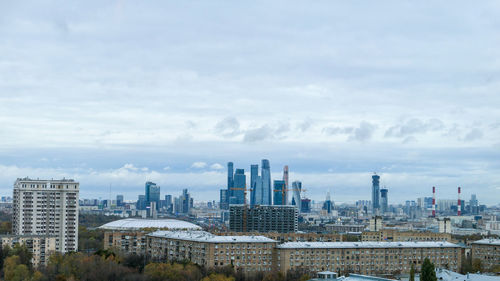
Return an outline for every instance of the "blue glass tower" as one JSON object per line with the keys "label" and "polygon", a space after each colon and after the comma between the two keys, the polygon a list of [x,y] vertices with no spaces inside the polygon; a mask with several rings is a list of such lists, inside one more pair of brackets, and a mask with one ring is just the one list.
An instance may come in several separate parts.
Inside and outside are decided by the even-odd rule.
{"label": "blue glass tower", "polygon": [[236,169],[234,176],[233,186],[231,189],[231,195],[229,199],[230,200],[229,204],[245,204],[245,191],[244,191],[246,187],[246,176],[244,173],[244,169]]}
{"label": "blue glass tower", "polygon": [[[258,165],[251,165],[250,182],[250,187],[251,191],[250,196],[250,205],[253,206],[256,204],[257,198],[257,180],[259,179],[258,172]],[[262,193],[260,192],[259,192],[260,194]]]}
{"label": "blue glass tower", "polygon": [[155,184],[156,183],[150,182],[146,182],[145,187],[145,195],[146,207],[150,206],[151,201],[156,203],[156,207],[158,210],[160,203],[160,187]]}
{"label": "blue glass tower", "polygon": [[286,189],[286,184],[284,180],[274,180],[274,204],[272,205],[286,205],[286,197],[284,193]]}
{"label": "blue glass tower", "polygon": [[272,204],[271,191],[271,178],[270,165],[269,160],[263,158],[262,163],[261,171],[262,189],[262,200],[260,204],[263,205],[270,205]]}
{"label": "blue glass tower", "polygon": [[379,182],[380,176],[379,176],[376,174],[375,173],[372,177],[372,211],[375,215],[377,213],[380,208],[380,189]]}

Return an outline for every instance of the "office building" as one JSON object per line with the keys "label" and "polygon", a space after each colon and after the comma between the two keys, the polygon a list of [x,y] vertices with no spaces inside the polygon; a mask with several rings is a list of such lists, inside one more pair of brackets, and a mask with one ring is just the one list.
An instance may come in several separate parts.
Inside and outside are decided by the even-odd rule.
{"label": "office building", "polygon": [[122,195],[117,195],[116,198],[116,206],[121,207],[119,206],[123,206],[124,198],[124,196]]}
{"label": "office building", "polygon": [[311,200],[307,198],[303,198],[305,199],[301,199],[300,212],[303,213],[310,213],[311,211]]}
{"label": "office building", "polygon": [[165,206],[167,213],[173,213],[173,204],[172,195],[165,195]]}
{"label": "office building", "polygon": [[380,206],[380,199],[379,201],[380,195],[380,189],[379,184],[380,176],[379,176],[376,174],[375,173],[372,177],[372,212],[373,214],[377,214],[379,212]]}
{"label": "office building", "polygon": [[232,205],[230,208],[230,214],[229,225],[230,231],[237,232],[276,232],[280,233],[297,232],[298,228],[298,211],[296,207],[290,206],[258,205],[256,205],[252,208],[246,205]]}
{"label": "office building", "polygon": [[190,194],[189,194],[187,189],[183,189],[181,196],[178,198],[176,198],[177,202],[177,206],[176,213],[179,214],[184,215],[188,215],[192,206],[192,204]]}
{"label": "office building", "polygon": [[219,236],[203,231],[157,231],[147,235],[148,254],[153,261],[182,261],[189,260],[195,264],[207,268],[230,266],[236,271],[241,270],[246,274],[258,272],[267,272],[271,271],[275,268],[273,262],[273,252],[277,242],[269,238],[262,236]]}
{"label": "office building", "polygon": [[386,188],[384,188],[380,190],[381,206],[381,213],[383,214],[389,211],[388,206],[388,189]]}
{"label": "office building", "polygon": [[[262,195],[261,190],[257,190],[257,182],[260,178],[258,174],[258,165],[251,165],[250,172],[250,205],[252,206],[256,204],[256,201],[260,203],[261,200]],[[261,199],[260,200],[257,200],[257,199]]]}
{"label": "office building", "polygon": [[151,202],[155,202],[155,207],[156,205],[157,209],[160,204],[160,187],[155,184],[155,183],[147,181],[145,185],[145,193],[146,207],[150,207],[151,206]]}
{"label": "office building", "polygon": [[262,200],[259,205],[270,205],[272,204],[272,200],[271,195],[272,195],[271,188],[272,188],[271,183],[271,178],[270,165],[269,160],[265,159],[263,159],[261,164],[261,168],[262,192]]}
{"label": "office building", "polygon": [[328,270],[333,272],[352,273],[371,275],[394,274],[398,273],[409,274],[412,264],[416,269],[420,268],[425,258],[429,258],[436,268],[447,268],[454,271],[458,271],[461,265],[463,252],[461,246],[447,242],[290,242],[276,246],[276,263],[281,272],[285,273],[289,270],[301,268],[307,268],[312,272],[316,272]]}
{"label": "office building", "polygon": [[472,194],[469,203],[470,213],[473,215],[478,215],[479,213],[479,203],[477,199],[476,194]]}
{"label": "office building", "polygon": [[324,203],[323,204],[322,210],[327,214],[331,214],[333,208],[333,204],[330,198],[330,192],[327,192],[326,199]]}
{"label": "office building", "polygon": [[284,180],[274,180],[273,185],[274,187],[273,192],[274,196],[273,201],[273,205],[286,205],[286,184]]}
{"label": "office building", "polygon": [[493,270],[494,267],[500,265],[500,239],[483,239],[481,240],[475,241],[471,243],[471,252],[473,260],[477,259],[481,261],[481,266],[486,270]]}
{"label": "office building", "polygon": [[55,250],[59,252],[64,253],[78,250],[78,237],[79,183],[71,179],[53,180],[36,180],[28,178],[18,178],[14,185],[13,213],[12,222],[13,234],[17,236],[30,235],[35,235],[56,236]]}
{"label": "office building", "polygon": [[245,194],[246,186],[246,176],[244,172],[244,169],[236,169],[234,176],[233,182],[233,186],[231,189],[231,193],[229,199],[229,203],[232,204],[245,204],[246,202]]}
{"label": "office building", "polygon": [[291,205],[298,206],[299,206],[300,209],[301,201],[301,197],[302,183],[299,181],[296,181],[292,182],[292,194]]}
{"label": "office building", "polygon": [[226,189],[220,189],[220,196],[219,205],[220,209],[225,210],[227,210],[229,206],[228,201],[229,203],[228,194],[228,190]]}
{"label": "office building", "polygon": [[146,210],[146,196],[144,195],[138,195],[138,200],[136,204],[136,208],[139,210]]}

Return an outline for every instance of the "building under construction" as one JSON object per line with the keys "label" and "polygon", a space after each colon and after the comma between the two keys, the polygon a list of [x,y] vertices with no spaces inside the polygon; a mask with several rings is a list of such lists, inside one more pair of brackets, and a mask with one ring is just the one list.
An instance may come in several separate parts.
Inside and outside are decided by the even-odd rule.
{"label": "building under construction", "polygon": [[261,233],[270,232],[286,233],[297,232],[298,228],[298,210],[296,206],[260,205],[256,205],[252,207],[248,205],[230,205],[230,216],[229,223],[230,231],[237,232],[257,232]]}

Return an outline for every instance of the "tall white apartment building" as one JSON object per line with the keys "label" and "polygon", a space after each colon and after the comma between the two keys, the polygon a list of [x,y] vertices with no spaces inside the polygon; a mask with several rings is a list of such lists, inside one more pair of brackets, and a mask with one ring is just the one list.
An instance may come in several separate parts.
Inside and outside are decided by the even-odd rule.
{"label": "tall white apartment building", "polygon": [[14,184],[13,213],[13,235],[39,235],[55,237],[55,250],[62,253],[78,250],[78,219],[79,183],[71,179],[53,180],[42,180],[26,178],[18,178]]}

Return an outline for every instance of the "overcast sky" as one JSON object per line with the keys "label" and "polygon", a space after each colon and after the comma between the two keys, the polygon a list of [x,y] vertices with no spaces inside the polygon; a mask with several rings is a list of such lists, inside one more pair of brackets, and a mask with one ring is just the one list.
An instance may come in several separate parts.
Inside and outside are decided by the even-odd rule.
{"label": "overcast sky", "polygon": [[310,198],[322,201],[329,189],[335,202],[353,202],[359,199],[370,199],[372,172],[381,174],[381,183],[388,187],[390,204],[430,195],[433,184],[438,188],[438,198],[455,199],[457,186],[461,186],[466,200],[475,192],[481,203],[500,204],[500,3],[496,1],[398,1],[185,1],[0,1],[0,195],[12,195],[12,185],[17,177],[50,178],[71,177],[81,183],[81,198],[109,198],[110,185],[113,196],[121,192],[129,201],[144,191],[144,182],[151,179],[161,186],[163,194],[179,194],[182,188],[188,188],[196,200],[218,200],[219,189],[226,186],[226,162],[233,161],[236,167],[245,169],[264,158],[270,159],[273,179],[280,179],[283,165],[290,166],[290,180],[301,180]]}

